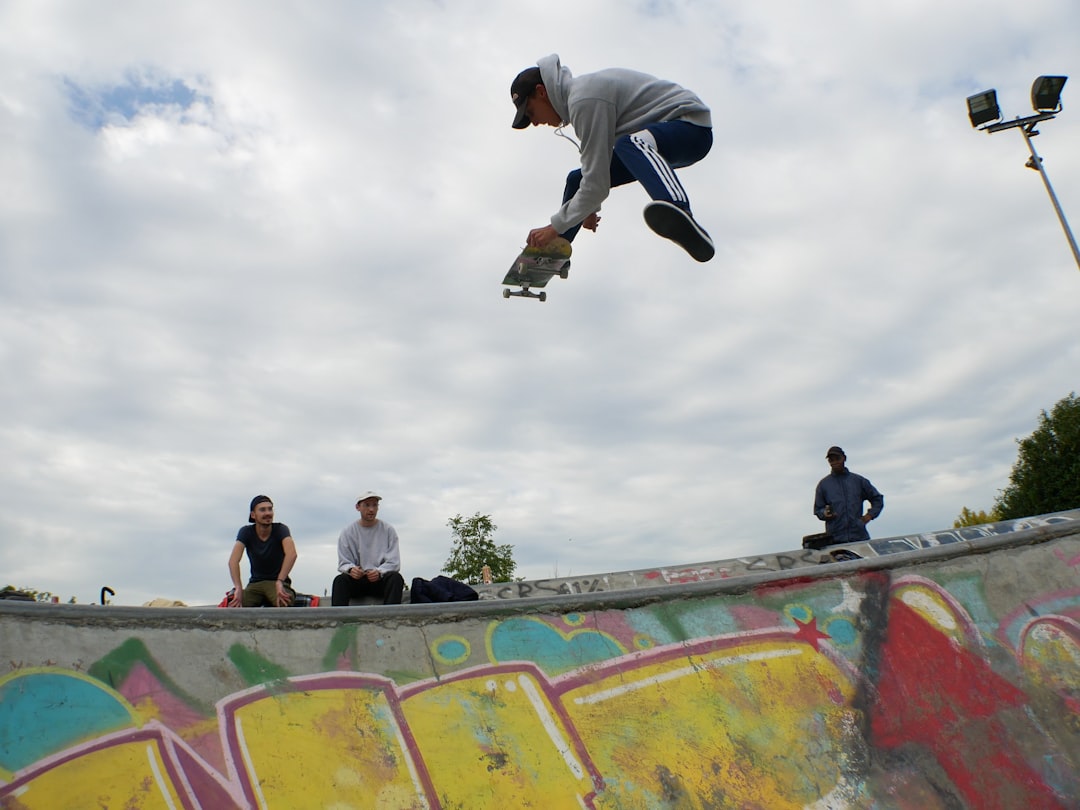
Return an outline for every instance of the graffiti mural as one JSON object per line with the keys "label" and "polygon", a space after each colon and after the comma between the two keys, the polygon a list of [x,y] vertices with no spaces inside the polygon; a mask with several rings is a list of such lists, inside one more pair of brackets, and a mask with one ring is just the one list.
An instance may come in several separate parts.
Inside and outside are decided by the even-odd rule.
{"label": "graffiti mural", "polygon": [[[1076,808],[1080,798],[1080,537],[1069,537],[902,567],[844,567],[713,590],[671,588],[646,600],[588,610],[585,600],[562,612],[539,600],[535,611],[500,612],[475,602],[443,620],[435,610],[411,619],[408,606],[365,622],[362,611],[303,611],[332,619],[275,633],[261,611],[258,628],[185,628],[181,620],[150,627],[139,621],[75,628],[66,642],[54,642],[63,607],[38,622],[28,610],[0,614],[5,674],[0,679],[0,809],[111,808],[119,810],[257,808],[498,808],[764,808],[912,808]],[[84,647],[102,646],[88,659]]]}

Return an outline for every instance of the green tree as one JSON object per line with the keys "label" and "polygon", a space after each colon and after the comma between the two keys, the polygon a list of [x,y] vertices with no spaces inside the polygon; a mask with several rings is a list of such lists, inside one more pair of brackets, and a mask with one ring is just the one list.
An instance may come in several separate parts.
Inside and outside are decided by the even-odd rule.
{"label": "green tree", "polygon": [[482,515],[478,512],[471,517],[463,518],[460,514],[448,520],[447,524],[454,536],[450,556],[444,565],[444,570],[451,578],[470,584],[478,584],[483,582],[483,566],[488,565],[494,582],[511,582],[517,566],[512,557],[513,546],[506,544],[497,546],[491,538],[497,528],[489,515]]}
{"label": "green tree", "polygon": [[1019,455],[1010,475],[1010,484],[996,497],[994,510],[1003,521],[1066,510],[1080,507],[1080,398],[1073,392],[1055,404],[1049,413],[1044,410],[1040,415],[1037,429],[1028,437],[1018,440]]}
{"label": "green tree", "polygon": [[953,528],[960,528],[970,526],[974,526],[997,522],[1002,519],[996,509],[992,509],[989,513],[983,510],[976,512],[971,510],[964,506],[962,511],[953,524]]}

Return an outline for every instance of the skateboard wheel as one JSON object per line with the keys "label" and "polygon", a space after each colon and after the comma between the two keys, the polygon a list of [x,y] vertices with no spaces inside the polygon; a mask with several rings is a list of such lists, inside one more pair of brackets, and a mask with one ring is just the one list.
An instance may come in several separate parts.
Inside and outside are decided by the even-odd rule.
{"label": "skateboard wheel", "polygon": [[504,288],[503,293],[502,292],[504,299],[509,299],[511,296],[511,292],[508,288]]}
{"label": "skateboard wheel", "polygon": [[546,292],[541,291],[538,296],[540,302],[545,302],[547,298]]}

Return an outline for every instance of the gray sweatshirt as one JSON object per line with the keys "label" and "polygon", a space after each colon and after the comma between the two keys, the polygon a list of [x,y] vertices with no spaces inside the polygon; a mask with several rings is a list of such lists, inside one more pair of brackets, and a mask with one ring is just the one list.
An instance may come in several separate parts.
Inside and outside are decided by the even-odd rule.
{"label": "gray sweatshirt", "polygon": [[378,518],[372,527],[363,527],[359,521],[353,521],[341,532],[338,542],[339,572],[346,573],[354,565],[364,570],[378,569],[381,575],[400,570],[400,556],[398,536],[394,527]]}
{"label": "gray sweatshirt", "polygon": [[578,192],[551,217],[551,224],[560,233],[581,222],[586,216],[597,211],[610,192],[610,167],[614,145],[618,137],[639,131],[649,124],[679,120],[705,127],[712,127],[710,110],[697,95],[674,83],[632,70],[613,68],[573,77],[569,69],[562,66],[558,54],[540,58],[537,63],[551,103],[564,122],[571,124],[581,143],[581,167],[583,178]]}

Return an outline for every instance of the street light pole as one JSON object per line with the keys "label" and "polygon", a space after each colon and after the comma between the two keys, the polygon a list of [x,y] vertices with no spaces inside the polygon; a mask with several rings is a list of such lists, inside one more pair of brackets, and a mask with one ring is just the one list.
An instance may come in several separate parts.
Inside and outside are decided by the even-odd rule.
{"label": "street light pole", "polygon": [[1020,129],[1031,156],[1026,166],[1039,172],[1069,244],[1078,268],[1080,270],[1080,251],[1043,165],[1043,161],[1034,148],[1031,138],[1039,134],[1036,126],[1041,122],[1053,119],[1062,108],[1060,100],[1061,91],[1068,78],[1064,76],[1039,76],[1033,84],[1031,94],[1032,106],[1036,114],[1010,121],[1001,121],[1001,113],[995,90],[991,89],[968,97],[967,104],[972,126],[982,131],[992,133],[1015,128]]}
{"label": "street light pole", "polygon": [[1078,267],[1080,270],[1080,252],[1072,232],[1045,170],[1042,159],[1037,153],[1030,138],[1038,133],[1033,130],[1034,124],[1027,126],[1021,126],[1020,130],[1031,154],[1031,158],[1025,165],[1030,168],[1037,170],[1041,176],[1058,218],[1063,229]]}

